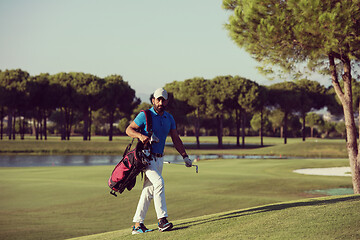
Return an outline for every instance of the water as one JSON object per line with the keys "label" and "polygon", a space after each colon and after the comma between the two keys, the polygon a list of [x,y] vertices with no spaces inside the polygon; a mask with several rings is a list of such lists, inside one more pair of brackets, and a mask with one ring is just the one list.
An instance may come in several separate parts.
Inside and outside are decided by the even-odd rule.
{"label": "water", "polygon": [[333,188],[335,189],[330,189],[316,190],[308,191],[307,193],[315,194],[319,194],[332,196],[337,195],[349,195],[354,194],[354,190],[351,188]]}
{"label": "water", "polygon": [[[122,156],[100,155],[41,155],[37,156],[25,155],[0,155],[0,167],[27,167],[50,166],[86,166],[109,165],[115,165],[121,160]],[[188,156],[193,160],[198,159],[198,160],[209,159],[217,159],[221,158],[228,159],[277,159],[285,157],[271,156],[249,156],[227,155],[192,155]],[[164,155],[164,161],[175,162],[183,162],[181,155]]]}

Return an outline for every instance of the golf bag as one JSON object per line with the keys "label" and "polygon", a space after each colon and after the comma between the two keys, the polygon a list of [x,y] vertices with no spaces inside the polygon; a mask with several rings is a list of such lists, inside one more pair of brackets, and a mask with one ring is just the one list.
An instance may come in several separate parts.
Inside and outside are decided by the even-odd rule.
{"label": "golf bag", "polygon": [[[144,170],[148,165],[152,157],[150,153],[150,146],[146,145],[146,147],[140,140],[134,149],[130,150],[134,139],[127,147],[120,162],[116,165],[108,181],[108,184],[111,189],[110,193],[116,197],[117,197],[116,192],[122,193],[126,189],[131,190],[135,186],[136,182],[136,178],[138,174]],[[152,125],[152,120],[150,110],[144,111],[146,118],[147,132],[151,131]]]}

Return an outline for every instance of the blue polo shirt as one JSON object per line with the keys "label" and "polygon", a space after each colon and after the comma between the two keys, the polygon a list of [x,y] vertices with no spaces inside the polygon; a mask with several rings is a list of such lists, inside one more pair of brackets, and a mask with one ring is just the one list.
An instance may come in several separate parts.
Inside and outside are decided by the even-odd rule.
{"label": "blue polo shirt", "polygon": [[[161,116],[157,113],[156,112],[153,107],[150,110],[152,118],[152,129],[155,136],[159,138],[159,143],[153,143],[152,146],[152,152],[155,153],[163,154],[164,149],[165,145],[166,139],[171,129],[176,129],[176,124],[174,119],[172,115],[166,111],[165,110],[163,115]],[[141,128],[141,133],[147,136],[149,135],[147,131],[146,130],[146,117],[144,112],[140,112],[133,121]]]}

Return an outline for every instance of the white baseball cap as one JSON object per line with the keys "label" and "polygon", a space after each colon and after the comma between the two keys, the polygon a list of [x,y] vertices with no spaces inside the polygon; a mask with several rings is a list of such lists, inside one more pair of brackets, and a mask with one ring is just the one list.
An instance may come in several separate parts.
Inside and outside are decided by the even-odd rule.
{"label": "white baseball cap", "polygon": [[155,91],[153,95],[155,99],[157,99],[161,97],[162,97],[166,100],[168,100],[168,94],[166,90],[162,88],[160,88],[156,90]]}

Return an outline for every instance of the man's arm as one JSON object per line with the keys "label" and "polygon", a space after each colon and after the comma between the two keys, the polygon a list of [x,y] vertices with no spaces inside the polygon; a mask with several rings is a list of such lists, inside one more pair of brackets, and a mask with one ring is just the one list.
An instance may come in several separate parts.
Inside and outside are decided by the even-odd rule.
{"label": "man's arm", "polygon": [[191,167],[192,165],[192,163],[187,154],[182,141],[180,138],[176,129],[171,129],[170,131],[170,135],[174,144],[175,149],[179,152],[179,154],[183,157],[185,164],[186,167]]}
{"label": "man's arm", "polygon": [[184,147],[182,140],[180,138],[176,129],[171,129],[170,131],[170,135],[171,137],[175,148],[183,158],[187,157],[188,156]]}
{"label": "man's arm", "polygon": [[127,135],[133,138],[137,138],[142,142],[145,144],[151,139],[147,136],[140,133],[140,128],[133,120],[133,123],[132,121],[128,127],[127,126],[126,133]]}

